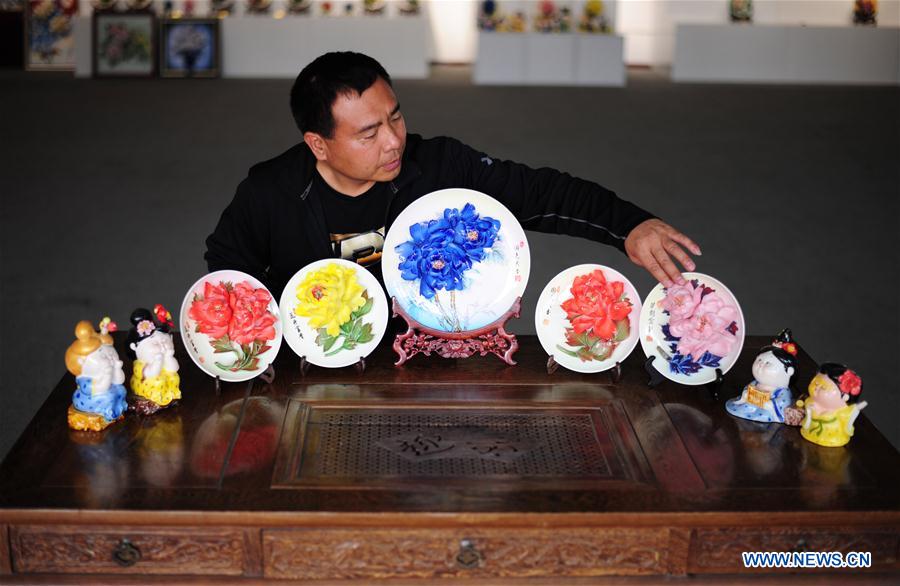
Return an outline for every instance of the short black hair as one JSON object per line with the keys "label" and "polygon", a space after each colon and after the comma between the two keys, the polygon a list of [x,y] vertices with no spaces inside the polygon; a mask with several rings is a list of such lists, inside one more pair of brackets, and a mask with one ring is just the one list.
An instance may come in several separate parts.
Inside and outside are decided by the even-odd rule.
{"label": "short black hair", "polygon": [[328,138],[333,137],[335,122],[332,112],[332,107],[338,96],[350,93],[361,94],[375,83],[379,77],[392,86],[390,77],[384,68],[373,58],[363,54],[354,52],[331,52],[322,55],[306,66],[297,77],[291,90],[290,103],[292,114],[299,130],[303,133],[314,132]]}
{"label": "short black hair", "polygon": [[798,362],[795,357],[783,349],[775,346],[770,345],[761,348],[759,353],[771,352],[776,359],[781,363],[786,373],[789,368],[793,368],[796,374],[798,367]]}
{"label": "short black hair", "polygon": [[848,393],[841,387],[841,377],[849,371],[854,374],[848,367],[842,364],[829,362],[821,364],[818,372],[828,377],[838,388],[842,394],[848,395],[848,404],[857,402],[862,389],[862,381],[859,379],[859,390],[856,394]]}

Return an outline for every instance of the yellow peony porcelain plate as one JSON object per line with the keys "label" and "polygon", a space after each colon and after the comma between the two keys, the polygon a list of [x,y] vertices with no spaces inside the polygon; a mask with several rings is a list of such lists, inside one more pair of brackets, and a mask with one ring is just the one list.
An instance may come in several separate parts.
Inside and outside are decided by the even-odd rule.
{"label": "yellow peony porcelain plate", "polygon": [[324,259],[310,264],[298,271],[287,283],[280,301],[281,314],[284,325],[284,337],[289,346],[297,355],[318,366],[336,368],[352,365],[370,354],[377,346],[386,331],[388,316],[387,300],[377,279],[365,268],[344,259]]}
{"label": "yellow peony porcelain plate", "polygon": [[197,366],[210,375],[231,382],[246,381],[264,372],[278,354],[282,339],[282,324],[277,305],[272,295],[260,281],[248,274],[233,270],[224,270],[211,273],[196,281],[189,289],[182,304],[179,319],[181,335],[188,354]]}

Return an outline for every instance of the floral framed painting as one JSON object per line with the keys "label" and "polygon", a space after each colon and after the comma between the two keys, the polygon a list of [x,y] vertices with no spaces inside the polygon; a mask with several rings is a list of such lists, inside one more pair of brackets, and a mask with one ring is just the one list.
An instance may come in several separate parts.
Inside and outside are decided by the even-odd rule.
{"label": "floral framed painting", "polygon": [[112,12],[95,12],[93,18],[93,76],[98,77],[153,77],[156,71],[155,50],[155,16],[149,12],[118,13]]}
{"label": "floral framed painting", "polygon": [[75,70],[75,51],[73,27],[73,20],[79,9],[78,0],[30,0],[25,3],[25,70]]}
{"label": "floral framed painting", "polygon": [[160,21],[159,27],[160,37],[160,77],[197,78],[214,78],[220,75],[221,62],[219,27],[219,19],[165,19]]}

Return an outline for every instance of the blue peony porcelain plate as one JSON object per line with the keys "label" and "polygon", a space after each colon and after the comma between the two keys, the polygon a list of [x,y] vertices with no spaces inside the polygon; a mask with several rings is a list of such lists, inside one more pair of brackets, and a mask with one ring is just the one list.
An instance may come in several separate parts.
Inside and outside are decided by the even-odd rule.
{"label": "blue peony porcelain plate", "polygon": [[699,385],[715,381],[717,368],[724,374],[734,365],[743,347],[746,329],[743,314],[735,297],[727,287],[715,278],[699,273],[687,272],[683,274],[686,284],[666,288],[660,283],[649,293],[643,304],[640,319],[641,344],[646,356],[654,356],[653,366],[666,377],[675,382],[688,385]]}
{"label": "blue peony porcelain plate", "polygon": [[405,312],[423,326],[444,332],[460,332],[478,330],[499,319],[525,291],[530,269],[530,253],[524,230],[510,211],[498,201],[480,192],[459,188],[433,192],[416,200],[400,214],[387,233],[383,250],[382,269],[387,290]]}

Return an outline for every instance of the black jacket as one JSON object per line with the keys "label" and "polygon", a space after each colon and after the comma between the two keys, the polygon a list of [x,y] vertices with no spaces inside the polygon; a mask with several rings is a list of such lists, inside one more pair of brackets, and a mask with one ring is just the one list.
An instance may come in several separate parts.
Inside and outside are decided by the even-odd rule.
{"label": "black jacket", "polygon": [[[388,229],[396,217],[414,200],[433,191],[453,187],[469,188],[488,194],[503,203],[514,214],[525,229],[584,237],[624,249],[624,239],[635,226],[653,216],[598,185],[549,168],[533,169],[521,164],[492,158],[452,138],[444,137],[427,139],[409,133],[399,176],[389,184],[393,197],[386,213],[385,225]],[[267,285],[277,299],[293,274],[308,263],[332,256],[323,207],[316,190],[311,190],[316,160],[304,142],[276,157],[253,166],[238,187],[234,199],[224,211],[214,232],[208,237],[205,257],[210,270],[235,269],[251,274]]]}

